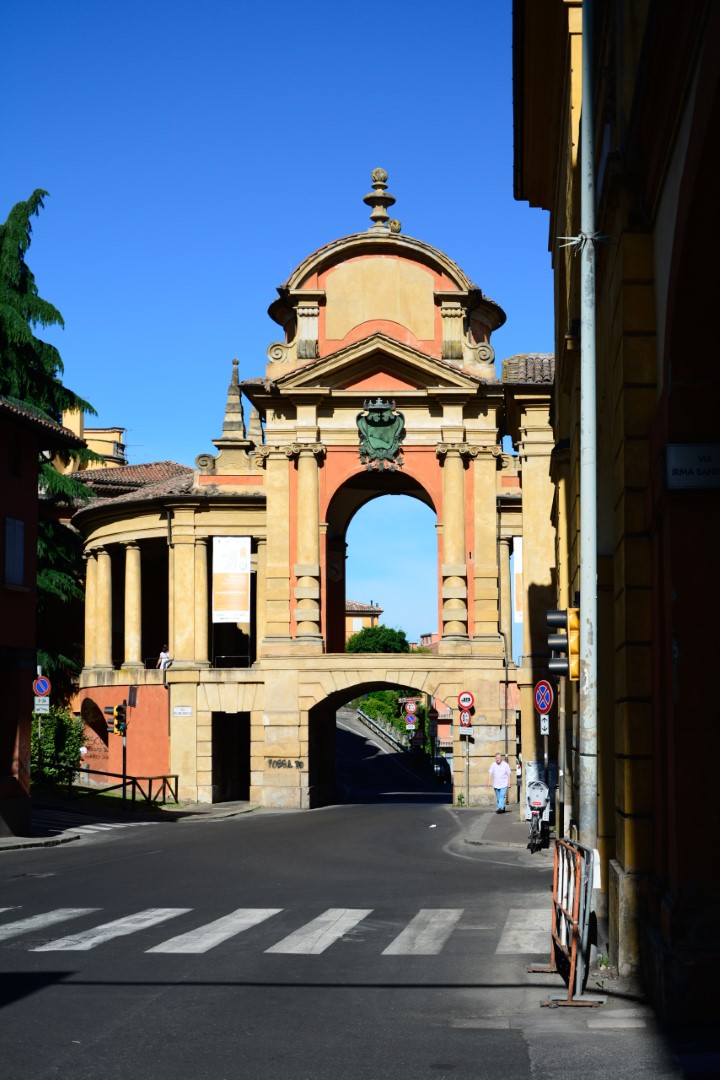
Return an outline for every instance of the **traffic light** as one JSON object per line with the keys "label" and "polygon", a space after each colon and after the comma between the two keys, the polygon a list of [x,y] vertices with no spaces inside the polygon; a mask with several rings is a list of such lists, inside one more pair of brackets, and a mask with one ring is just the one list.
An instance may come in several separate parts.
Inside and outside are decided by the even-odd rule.
{"label": "traffic light", "polygon": [[115,733],[115,708],[111,706],[105,707],[103,711],[106,716],[107,729],[108,733]]}
{"label": "traffic light", "polygon": [[116,733],[123,734],[125,733],[127,724],[126,717],[126,705],[124,701],[123,703],[114,707],[114,725]]}
{"label": "traffic light", "polygon": [[[568,678],[572,681],[579,681],[579,656],[580,612],[578,608],[570,608],[563,610],[554,610],[546,612],[546,620],[548,629],[564,631],[559,633],[548,633],[547,643],[552,655],[548,663],[548,669],[551,674]],[[565,657],[557,656],[556,653],[564,653]]]}

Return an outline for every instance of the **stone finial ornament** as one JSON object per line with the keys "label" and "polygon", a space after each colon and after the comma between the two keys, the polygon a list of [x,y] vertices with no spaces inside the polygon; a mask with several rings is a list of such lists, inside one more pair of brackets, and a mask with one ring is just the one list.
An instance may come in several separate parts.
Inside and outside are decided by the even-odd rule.
{"label": "stone finial ornament", "polygon": [[222,434],[223,438],[245,439],[246,435],[242,402],[238,374],[239,361],[234,358],[232,362],[233,368],[229,387]]}
{"label": "stone finial ornament", "polygon": [[371,175],[373,191],[365,195],[363,199],[364,203],[373,209],[370,217],[373,224],[368,231],[380,230],[384,232],[399,231],[399,228],[393,230],[389,224],[389,215],[386,210],[396,202],[395,198],[387,190],[387,184],[388,174],[383,168],[375,168]]}

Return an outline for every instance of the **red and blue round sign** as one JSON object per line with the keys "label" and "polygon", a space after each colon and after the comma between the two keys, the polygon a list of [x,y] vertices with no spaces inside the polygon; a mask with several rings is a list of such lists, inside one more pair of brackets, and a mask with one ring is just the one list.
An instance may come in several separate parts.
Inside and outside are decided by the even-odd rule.
{"label": "red and blue round sign", "polygon": [[38,676],[33,683],[33,690],[36,695],[43,697],[49,695],[51,688],[51,682],[46,676]]}
{"label": "red and blue round sign", "polygon": [[537,711],[541,714],[545,714],[550,712],[554,699],[554,694],[552,686],[548,681],[543,679],[538,681],[534,689],[534,700]]}

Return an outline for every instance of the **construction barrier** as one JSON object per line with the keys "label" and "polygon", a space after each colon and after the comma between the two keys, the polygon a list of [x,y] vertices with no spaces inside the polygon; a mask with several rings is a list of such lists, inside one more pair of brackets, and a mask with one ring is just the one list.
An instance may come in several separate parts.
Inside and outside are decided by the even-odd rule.
{"label": "construction barrier", "polygon": [[604,1003],[605,997],[584,994],[588,968],[590,919],[596,854],[593,850],[573,841],[556,838],[554,856],[550,964],[540,966],[528,966],[528,972],[558,973],[567,985],[567,996],[551,995],[542,1005],[561,1005],[594,1006]]}

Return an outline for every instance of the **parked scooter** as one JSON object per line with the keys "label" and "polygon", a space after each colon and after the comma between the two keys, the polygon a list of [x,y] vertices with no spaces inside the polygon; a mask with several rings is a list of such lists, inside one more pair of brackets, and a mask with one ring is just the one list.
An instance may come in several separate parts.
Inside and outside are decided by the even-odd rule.
{"label": "parked scooter", "polygon": [[548,785],[539,780],[533,780],[527,784],[526,795],[530,825],[529,841],[527,847],[533,853],[549,845],[550,798]]}

